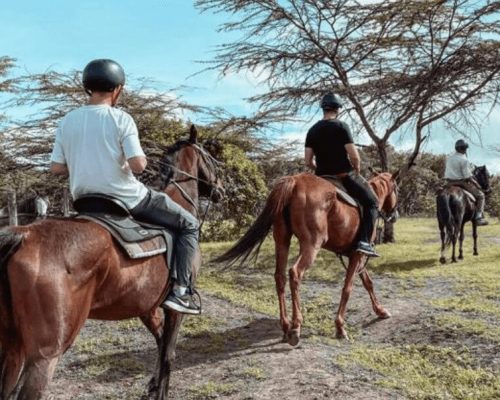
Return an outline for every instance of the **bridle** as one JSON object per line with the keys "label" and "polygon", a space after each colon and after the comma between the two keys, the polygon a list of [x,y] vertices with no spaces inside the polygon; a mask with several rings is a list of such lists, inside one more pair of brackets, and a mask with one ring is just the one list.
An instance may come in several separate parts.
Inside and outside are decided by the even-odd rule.
{"label": "bridle", "polygon": [[[180,180],[172,177],[167,181],[167,185],[174,185],[179,191],[183,197],[194,209],[196,213],[196,217],[201,221],[199,229],[201,229],[204,223],[210,207],[213,201],[212,198],[215,192],[222,190],[217,184],[217,180],[211,181],[195,176],[176,167],[175,164],[167,161],[161,161],[161,164],[167,166],[178,174],[182,175],[186,178]],[[180,184],[191,180],[195,180],[199,183],[205,183],[210,189],[210,193],[208,197],[208,204],[201,219],[197,203],[195,201]],[[202,147],[197,144],[187,142],[182,146],[175,150],[172,154],[176,155],[183,147],[189,145],[195,148],[203,160],[208,169],[212,171],[215,177],[217,177],[217,173],[223,163],[216,159]]]}

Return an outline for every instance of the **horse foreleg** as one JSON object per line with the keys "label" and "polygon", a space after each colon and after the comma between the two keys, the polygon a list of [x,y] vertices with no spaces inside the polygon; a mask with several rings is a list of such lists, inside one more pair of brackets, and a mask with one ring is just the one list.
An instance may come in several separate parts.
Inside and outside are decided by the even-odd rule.
{"label": "horse foreleg", "polygon": [[465,222],[462,222],[460,230],[459,241],[459,254],[458,259],[463,259],[463,248],[464,232],[464,228]]}
{"label": "horse foreleg", "polygon": [[10,344],[8,348],[4,348],[2,352],[1,363],[1,370],[0,395],[1,400],[9,399],[12,393],[14,392],[19,380],[24,367],[25,360],[25,356],[20,344],[15,342]]}
{"label": "horse foreleg", "polygon": [[56,367],[59,356],[53,356],[55,357],[44,358],[31,362],[27,365],[23,374],[23,383],[17,400],[36,400],[43,399]]}
{"label": "horse foreleg", "polygon": [[156,400],[166,400],[168,396],[169,385],[173,362],[175,358],[175,349],[179,330],[183,318],[182,314],[169,310],[165,310],[165,319],[164,330],[161,341],[160,348],[160,355],[158,389]]}
{"label": "horse foreleg", "polygon": [[289,276],[292,301],[292,328],[288,331],[287,338],[290,345],[294,346],[298,344],[300,340],[300,334],[303,318],[300,307],[300,295],[299,291],[301,282],[305,272],[314,261],[315,258],[320,249],[320,246],[306,245],[301,244],[299,256],[295,264],[289,271]]}
{"label": "horse foreleg", "polygon": [[473,219],[472,224],[473,243],[473,255],[476,256],[478,255],[477,242],[478,235],[477,234],[477,225],[475,221]]}
{"label": "horse foreleg", "polygon": [[283,342],[287,342],[287,336],[289,329],[289,322],[287,314],[285,295],[286,277],[286,266],[287,268],[289,250],[291,237],[291,233],[287,227],[284,220],[275,223],[273,231],[273,235],[275,243],[275,257],[276,261],[275,280],[276,288],[279,302],[280,318],[280,323],[283,333]]}
{"label": "horse foreleg", "polygon": [[343,288],[340,302],[335,322],[336,326],[336,337],[348,339],[348,336],[344,328],[345,320],[346,306],[351,293],[352,292],[353,280],[355,274],[362,261],[363,256],[357,252],[349,257],[349,264],[347,269]]}
{"label": "horse foreleg", "polygon": [[383,319],[390,318],[391,314],[379,303],[376,297],[372,280],[369,275],[367,270],[365,268],[359,275],[362,281],[363,285],[368,292],[371,300],[373,309],[379,318]]}
{"label": "horse foreleg", "polygon": [[163,334],[164,320],[164,313],[158,306],[145,316],[141,316],[140,318],[143,323],[147,328],[153,335],[156,341],[158,349],[158,354],[157,358],[155,371],[148,384],[148,393],[155,393],[158,389],[158,382],[159,378],[158,374],[160,369],[161,358],[160,354],[161,350],[161,339]]}

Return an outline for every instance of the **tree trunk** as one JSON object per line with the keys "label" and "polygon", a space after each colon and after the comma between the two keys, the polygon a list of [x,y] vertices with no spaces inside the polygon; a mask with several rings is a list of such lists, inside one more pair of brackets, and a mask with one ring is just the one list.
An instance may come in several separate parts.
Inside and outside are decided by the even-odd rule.
{"label": "tree trunk", "polygon": [[394,243],[395,241],[394,222],[385,222],[384,224],[383,243]]}
{"label": "tree trunk", "polygon": [[379,141],[377,144],[377,149],[379,157],[380,165],[381,169],[383,172],[387,172],[389,167],[389,165],[386,147],[386,142],[384,141]]}

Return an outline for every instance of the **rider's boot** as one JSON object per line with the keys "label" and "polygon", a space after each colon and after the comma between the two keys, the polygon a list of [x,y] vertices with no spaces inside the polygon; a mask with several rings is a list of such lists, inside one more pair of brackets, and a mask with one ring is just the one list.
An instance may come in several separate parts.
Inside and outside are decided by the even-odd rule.
{"label": "rider's boot", "polygon": [[476,225],[480,226],[484,226],[489,224],[490,223],[486,220],[481,212],[476,212],[475,217],[474,217]]}
{"label": "rider's boot", "polygon": [[379,255],[375,250],[373,246],[367,242],[363,241],[359,241],[355,250],[356,251],[364,254],[368,256],[369,257],[379,257]]}

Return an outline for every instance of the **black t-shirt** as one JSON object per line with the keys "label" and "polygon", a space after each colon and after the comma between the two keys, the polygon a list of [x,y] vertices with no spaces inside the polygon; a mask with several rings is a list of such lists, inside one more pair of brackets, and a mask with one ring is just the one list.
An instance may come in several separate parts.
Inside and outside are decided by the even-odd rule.
{"label": "black t-shirt", "polygon": [[315,156],[317,168],[316,169],[316,175],[331,175],[353,171],[352,164],[348,158],[345,145],[353,142],[352,136],[347,124],[335,119],[332,120],[321,120],[312,126],[307,134],[306,138],[305,147],[312,148]]}

